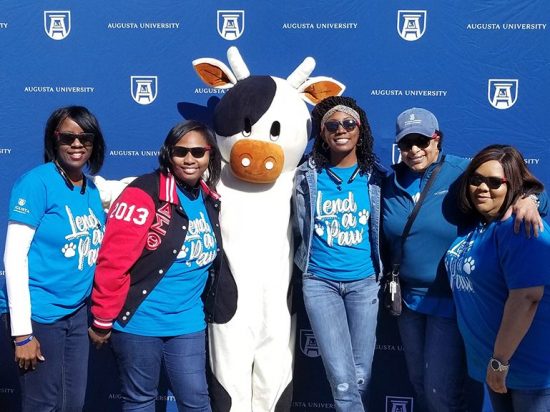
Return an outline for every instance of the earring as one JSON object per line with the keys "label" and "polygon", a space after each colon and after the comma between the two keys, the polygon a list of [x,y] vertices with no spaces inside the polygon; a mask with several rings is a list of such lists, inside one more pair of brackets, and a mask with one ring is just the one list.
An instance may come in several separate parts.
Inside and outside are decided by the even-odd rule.
{"label": "earring", "polygon": [[329,146],[328,145],[324,140],[321,145],[322,149],[325,149],[323,150],[327,151],[329,150]]}
{"label": "earring", "polygon": [[357,147],[361,147],[363,144],[363,140],[360,138],[357,143],[356,146]]}

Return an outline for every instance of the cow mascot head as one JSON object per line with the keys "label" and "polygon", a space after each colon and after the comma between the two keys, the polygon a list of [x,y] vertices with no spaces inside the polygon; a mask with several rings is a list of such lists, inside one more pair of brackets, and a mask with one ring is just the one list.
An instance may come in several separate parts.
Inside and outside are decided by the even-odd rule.
{"label": "cow mascot head", "polygon": [[309,77],[315,66],[314,58],[308,57],[285,79],[272,76],[252,76],[237,49],[231,46],[227,54],[230,68],[219,60],[208,58],[194,60],[193,65],[200,78],[210,87],[228,89],[216,107],[214,114],[214,128],[224,164],[218,190],[222,198],[220,221],[225,253],[232,274],[220,279],[219,300],[209,332],[210,365],[212,370],[211,391],[214,411],[269,411],[290,409],[291,386],[294,344],[294,323],[287,302],[292,269],[292,253],[290,233],[290,201],[294,172],[305,150],[311,127],[310,113],[305,102],[315,104],[327,96],[341,95],[345,87],[340,83],[328,77]]}

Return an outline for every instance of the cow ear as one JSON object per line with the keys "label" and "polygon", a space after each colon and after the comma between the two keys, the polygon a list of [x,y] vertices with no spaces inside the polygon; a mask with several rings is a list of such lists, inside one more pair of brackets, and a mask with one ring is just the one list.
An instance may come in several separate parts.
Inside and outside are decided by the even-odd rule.
{"label": "cow ear", "polygon": [[232,87],[236,84],[237,80],[229,68],[221,61],[211,58],[201,58],[199,59],[193,60],[192,64],[199,77],[209,86],[221,89],[227,89]]}
{"label": "cow ear", "polygon": [[345,85],[334,79],[323,76],[317,76],[309,79],[298,88],[298,91],[303,99],[308,103],[315,105],[325,98],[332,96],[340,96],[345,90]]}

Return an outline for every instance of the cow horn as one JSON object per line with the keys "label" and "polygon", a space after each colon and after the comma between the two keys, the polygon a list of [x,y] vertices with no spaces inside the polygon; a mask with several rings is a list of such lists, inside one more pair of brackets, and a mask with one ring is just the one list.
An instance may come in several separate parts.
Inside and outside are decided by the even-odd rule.
{"label": "cow horn", "polygon": [[250,76],[250,73],[240,53],[236,47],[234,45],[228,49],[227,54],[228,60],[231,68],[237,80],[242,80]]}
{"label": "cow horn", "polygon": [[309,76],[313,71],[316,64],[315,60],[311,57],[307,57],[287,78],[287,80],[293,87],[297,89],[307,80]]}

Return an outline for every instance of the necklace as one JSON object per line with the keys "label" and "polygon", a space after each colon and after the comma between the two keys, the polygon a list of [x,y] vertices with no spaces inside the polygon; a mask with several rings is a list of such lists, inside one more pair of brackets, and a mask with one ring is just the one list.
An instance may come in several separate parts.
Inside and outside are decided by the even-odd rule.
{"label": "necklace", "polygon": [[[59,164],[56,159],[54,162],[55,167],[58,172],[62,177],[64,179],[65,183],[69,189],[73,190],[75,185],[74,184],[70,179],[64,170]],[[80,190],[80,194],[84,194],[86,190],[87,182],[87,180],[84,174],[82,174],[82,181],[83,179],[82,185]]]}
{"label": "necklace", "polygon": [[[336,185],[338,190],[341,190],[341,185],[343,181],[335,172],[330,169],[330,168],[326,167],[326,171],[328,175],[331,179]],[[352,183],[357,176],[359,174],[360,170],[359,166],[357,166],[348,180],[347,183],[348,184]]]}

